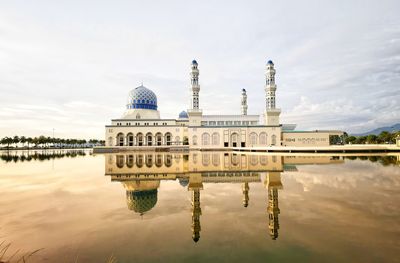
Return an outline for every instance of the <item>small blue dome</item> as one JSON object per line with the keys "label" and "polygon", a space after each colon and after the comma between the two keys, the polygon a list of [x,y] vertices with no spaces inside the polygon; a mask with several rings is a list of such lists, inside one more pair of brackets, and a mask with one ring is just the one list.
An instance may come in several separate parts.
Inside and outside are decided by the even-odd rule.
{"label": "small blue dome", "polygon": [[178,179],[180,184],[182,187],[186,187],[188,185],[189,181],[189,179],[187,178],[180,178]]}
{"label": "small blue dome", "polygon": [[275,64],[271,61],[273,60],[269,60],[267,63],[267,64],[271,64],[273,65]]}
{"label": "small blue dome", "polygon": [[182,111],[179,115],[179,119],[188,118],[188,113],[186,111]]}
{"label": "small blue dome", "polygon": [[198,64],[196,60],[193,60],[192,63],[193,64],[197,65]]}
{"label": "small blue dome", "polygon": [[130,91],[128,97],[127,108],[130,109],[146,109],[157,110],[157,98],[154,92],[153,92],[142,85]]}

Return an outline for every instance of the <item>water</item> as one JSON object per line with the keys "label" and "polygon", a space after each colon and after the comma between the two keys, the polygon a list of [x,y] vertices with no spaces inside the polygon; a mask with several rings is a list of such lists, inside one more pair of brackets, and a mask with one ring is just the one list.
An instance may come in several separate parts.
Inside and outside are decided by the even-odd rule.
{"label": "water", "polygon": [[19,254],[40,249],[28,262],[106,262],[112,255],[120,262],[349,262],[399,262],[400,232],[400,175],[399,156],[339,157],[322,156],[238,155],[230,153],[192,152],[188,155],[153,153],[92,155],[89,151],[67,152],[57,151],[56,155],[46,152],[2,153],[0,164],[0,239],[11,244],[7,254],[20,250]]}

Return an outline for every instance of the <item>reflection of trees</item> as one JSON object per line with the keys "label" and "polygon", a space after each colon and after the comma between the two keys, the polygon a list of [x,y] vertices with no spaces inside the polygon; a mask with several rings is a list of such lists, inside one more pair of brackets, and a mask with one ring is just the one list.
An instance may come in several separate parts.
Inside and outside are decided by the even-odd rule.
{"label": "reflection of trees", "polygon": [[391,165],[395,165],[398,163],[397,158],[396,156],[346,156],[345,158],[349,159],[350,160],[355,160],[357,159],[365,161],[367,160],[373,162],[377,162],[382,165],[385,166]]}
{"label": "reflection of trees", "polygon": [[59,153],[53,153],[55,152],[47,153],[49,152],[39,153],[37,152],[19,155],[5,154],[0,155],[0,159],[3,161],[8,162],[13,162],[18,163],[16,162],[43,161],[68,157],[69,158],[74,158],[80,156],[85,156],[87,152],[79,150],[77,151],[71,151]]}

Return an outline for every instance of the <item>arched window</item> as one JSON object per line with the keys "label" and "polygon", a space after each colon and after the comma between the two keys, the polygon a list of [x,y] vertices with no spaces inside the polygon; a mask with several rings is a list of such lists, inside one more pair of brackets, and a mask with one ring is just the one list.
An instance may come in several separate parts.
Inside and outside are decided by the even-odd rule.
{"label": "arched window", "polygon": [[195,134],[192,138],[192,141],[193,145],[197,145],[197,137]]}
{"label": "arched window", "polygon": [[155,135],[156,139],[156,145],[160,146],[161,144],[162,146],[162,134],[160,133],[158,133]]}
{"label": "arched window", "polygon": [[202,162],[203,166],[208,166],[210,162],[210,155],[207,153],[203,153],[202,156]]}
{"label": "arched window", "polygon": [[130,155],[126,156],[126,161],[127,167],[132,168],[134,163],[134,157],[133,155]]}
{"label": "arched window", "polygon": [[168,154],[164,156],[165,160],[164,158],[164,163],[166,167],[170,167],[172,164],[172,155],[170,154]]}
{"label": "arched window", "polygon": [[134,146],[134,137],[132,133],[128,133],[127,138],[127,145],[130,146]]}
{"label": "arched window", "polygon": [[271,142],[272,140],[271,145],[276,145],[276,135],[272,135]]}
{"label": "arched window", "polygon": [[116,164],[118,168],[123,168],[125,161],[125,159],[123,155],[117,155],[116,160]]}
{"label": "arched window", "polygon": [[202,145],[203,145],[205,146],[210,144],[210,135],[207,133],[203,133],[202,136]]}
{"label": "arched window", "polygon": [[249,139],[250,143],[252,146],[257,144],[257,134],[253,132],[251,134],[250,132]]}
{"label": "arched window", "polygon": [[143,166],[143,156],[144,155],[140,154],[138,156],[137,154],[136,161],[136,165],[139,169],[140,168]]}
{"label": "arched window", "polygon": [[239,137],[238,133],[232,133],[231,136],[231,146],[234,147],[238,147],[239,145]]}
{"label": "arched window", "polygon": [[124,146],[124,135],[123,133],[119,133],[117,136],[117,146]]}
{"label": "arched window", "polygon": [[172,137],[171,132],[170,134],[169,132],[165,134],[165,141],[166,145],[171,145]]}
{"label": "arched window", "polygon": [[231,157],[231,164],[234,166],[238,166],[240,163],[240,156],[236,154],[232,154]]}
{"label": "arched window", "polygon": [[258,156],[256,155],[251,155],[250,158],[250,164],[254,166],[256,166],[258,163]]}
{"label": "arched window", "polygon": [[176,145],[180,145],[181,144],[180,139],[179,135],[178,137],[177,135],[175,138],[175,143]]}
{"label": "arched window", "polygon": [[153,135],[151,133],[147,133],[146,136],[147,147],[148,146],[152,146],[153,144]]}
{"label": "arched window", "polygon": [[266,145],[267,145],[267,134],[265,132],[261,132],[259,136],[259,144],[263,146]]}
{"label": "arched window", "polygon": [[215,132],[215,133],[212,134],[212,145],[219,145],[220,138],[219,134]]}
{"label": "arched window", "polygon": [[185,136],[183,138],[183,145],[188,145],[189,143],[188,138],[189,137]]}
{"label": "arched window", "polygon": [[153,162],[153,156],[152,154],[148,154],[145,156],[145,160],[146,166],[150,168],[151,166],[152,168]]}
{"label": "arched window", "polygon": [[215,152],[212,156],[212,162],[214,166],[219,166],[220,164],[220,154],[216,153]]}
{"label": "arched window", "polygon": [[113,144],[113,139],[114,138],[110,137],[108,139],[108,146],[112,146]]}
{"label": "arched window", "polygon": [[267,156],[263,155],[261,156],[260,157],[260,164],[265,166],[266,164],[267,166],[268,161]]}
{"label": "arched window", "polygon": [[157,154],[156,157],[155,164],[157,167],[161,167],[162,165],[162,160],[163,156],[161,154]]}
{"label": "arched window", "polygon": [[143,146],[144,140],[143,135],[142,133],[138,133],[136,137],[136,141],[138,146]]}

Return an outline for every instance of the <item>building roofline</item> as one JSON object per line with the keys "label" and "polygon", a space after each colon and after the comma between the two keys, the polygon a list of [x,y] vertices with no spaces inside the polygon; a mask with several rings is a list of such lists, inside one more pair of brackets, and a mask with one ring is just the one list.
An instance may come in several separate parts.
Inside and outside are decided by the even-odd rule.
{"label": "building roofline", "polygon": [[110,121],[175,121],[178,119],[113,119]]}
{"label": "building roofline", "polygon": [[239,114],[235,115],[226,115],[222,114],[220,115],[214,114],[216,115],[202,115],[202,117],[258,117],[261,116],[256,114],[250,115],[243,115]]}

